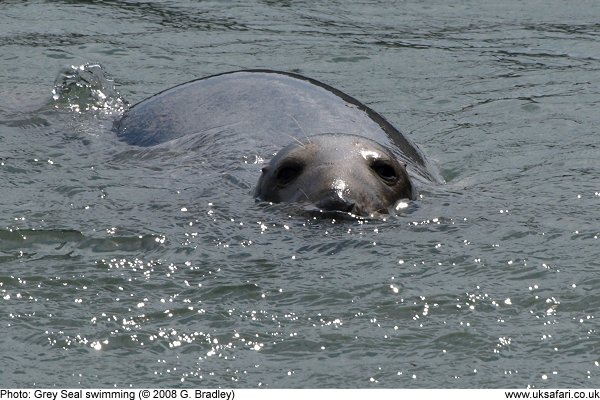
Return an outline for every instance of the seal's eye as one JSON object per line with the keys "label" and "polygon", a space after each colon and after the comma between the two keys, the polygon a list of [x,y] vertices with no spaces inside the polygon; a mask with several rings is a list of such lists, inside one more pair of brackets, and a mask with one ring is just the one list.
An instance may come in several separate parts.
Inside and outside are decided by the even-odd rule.
{"label": "seal's eye", "polygon": [[372,170],[381,178],[388,183],[393,183],[398,180],[398,175],[395,169],[392,164],[387,161],[381,160],[376,160],[371,166]]}
{"label": "seal's eye", "polygon": [[277,182],[278,186],[283,186],[288,184],[297,178],[302,172],[304,168],[304,165],[294,162],[290,162],[284,164],[277,170],[275,175]]}

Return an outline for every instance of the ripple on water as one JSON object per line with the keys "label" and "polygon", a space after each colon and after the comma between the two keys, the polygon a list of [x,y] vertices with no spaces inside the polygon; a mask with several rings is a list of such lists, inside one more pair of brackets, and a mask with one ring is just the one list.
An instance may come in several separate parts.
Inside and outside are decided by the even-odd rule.
{"label": "ripple on water", "polygon": [[[66,2],[4,3],[0,109],[0,205],[5,221],[0,232],[0,287],[3,381],[15,386],[112,386],[309,387],[592,387],[598,379],[597,255],[598,161],[597,135],[598,101],[597,17],[591,7],[569,7],[561,3],[479,2],[475,8],[469,1],[451,5],[404,2],[401,8],[383,4],[262,2],[233,4],[225,10],[217,3],[202,3],[202,14],[180,2],[77,4]],[[237,144],[210,131],[205,136],[212,146],[186,142],[140,151],[121,144],[111,131],[112,119],[122,112],[128,98],[136,101],[179,83],[208,74],[246,67],[254,66],[296,71],[336,86],[376,108],[440,163],[447,185],[421,188],[421,197],[397,216],[367,220],[316,218],[288,205],[256,204],[251,194],[265,154],[236,154]],[[52,97],[52,80],[58,71],[53,100],[38,113],[39,104]],[[100,60],[107,68],[85,61]]]}

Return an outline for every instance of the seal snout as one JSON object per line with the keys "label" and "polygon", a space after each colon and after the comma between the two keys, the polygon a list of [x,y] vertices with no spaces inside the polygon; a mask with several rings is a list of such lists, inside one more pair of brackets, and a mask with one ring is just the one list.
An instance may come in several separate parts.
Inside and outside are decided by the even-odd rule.
{"label": "seal snout", "polygon": [[335,191],[331,191],[322,198],[317,202],[315,204],[318,208],[324,211],[336,211],[347,212],[351,213],[355,210],[356,204],[352,199],[346,198],[339,196],[339,192]]}

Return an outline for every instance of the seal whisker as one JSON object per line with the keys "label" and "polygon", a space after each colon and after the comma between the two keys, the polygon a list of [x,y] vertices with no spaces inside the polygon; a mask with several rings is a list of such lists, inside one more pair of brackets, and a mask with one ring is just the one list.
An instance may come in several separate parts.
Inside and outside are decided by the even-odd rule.
{"label": "seal whisker", "polygon": [[306,200],[310,200],[310,198],[306,192],[301,188],[298,188],[298,189],[306,198]]}
{"label": "seal whisker", "polygon": [[[223,73],[195,80],[152,96],[130,108],[114,125],[117,135],[128,144],[145,147],[160,146],[161,150],[175,149],[200,154],[208,165],[230,164],[242,154],[267,154],[286,140],[289,144],[276,152],[261,172],[254,196],[264,201],[281,202],[308,202],[327,211],[351,212],[356,215],[385,214],[399,199],[416,198],[411,180],[414,175],[426,181],[431,177],[426,160],[413,144],[379,114],[352,97],[328,85],[297,74],[266,70],[247,70]],[[258,98],[256,102],[247,102],[248,98]]]}
{"label": "seal whisker", "polygon": [[[308,135],[299,122],[293,115],[289,114],[287,115],[295,122],[297,126],[300,130],[309,143],[310,143],[309,135]],[[302,147],[303,145],[298,139],[294,138],[292,139],[296,140]]]}
{"label": "seal whisker", "polygon": [[[297,143],[301,148],[304,148],[306,145],[302,141],[290,134],[285,133],[287,134],[284,135],[288,137]],[[310,143],[310,139],[307,137],[308,142]]]}

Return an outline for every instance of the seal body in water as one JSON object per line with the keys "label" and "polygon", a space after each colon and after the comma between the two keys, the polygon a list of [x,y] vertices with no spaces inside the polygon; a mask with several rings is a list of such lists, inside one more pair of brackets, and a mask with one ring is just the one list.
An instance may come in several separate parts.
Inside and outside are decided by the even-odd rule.
{"label": "seal body in water", "polygon": [[431,181],[437,178],[431,171],[423,154],[395,128],[376,112],[343,92],[320,82],[297,74],[266,70],[245,70],[211,76],[186,83],[157,94],[133,106],[115,125],[117,133],[124,141],[137,146],[152,146],[194,138],[201,144],[204,139],[217,135],[224,140],[231,140],[231,146],[263,152],[277,153],[263,169],[255,193],[257,199],[274,202],[307,202],[322,210],[347,212],[358,215],[385,213],[401,199],[416,198],[415,181]]}

